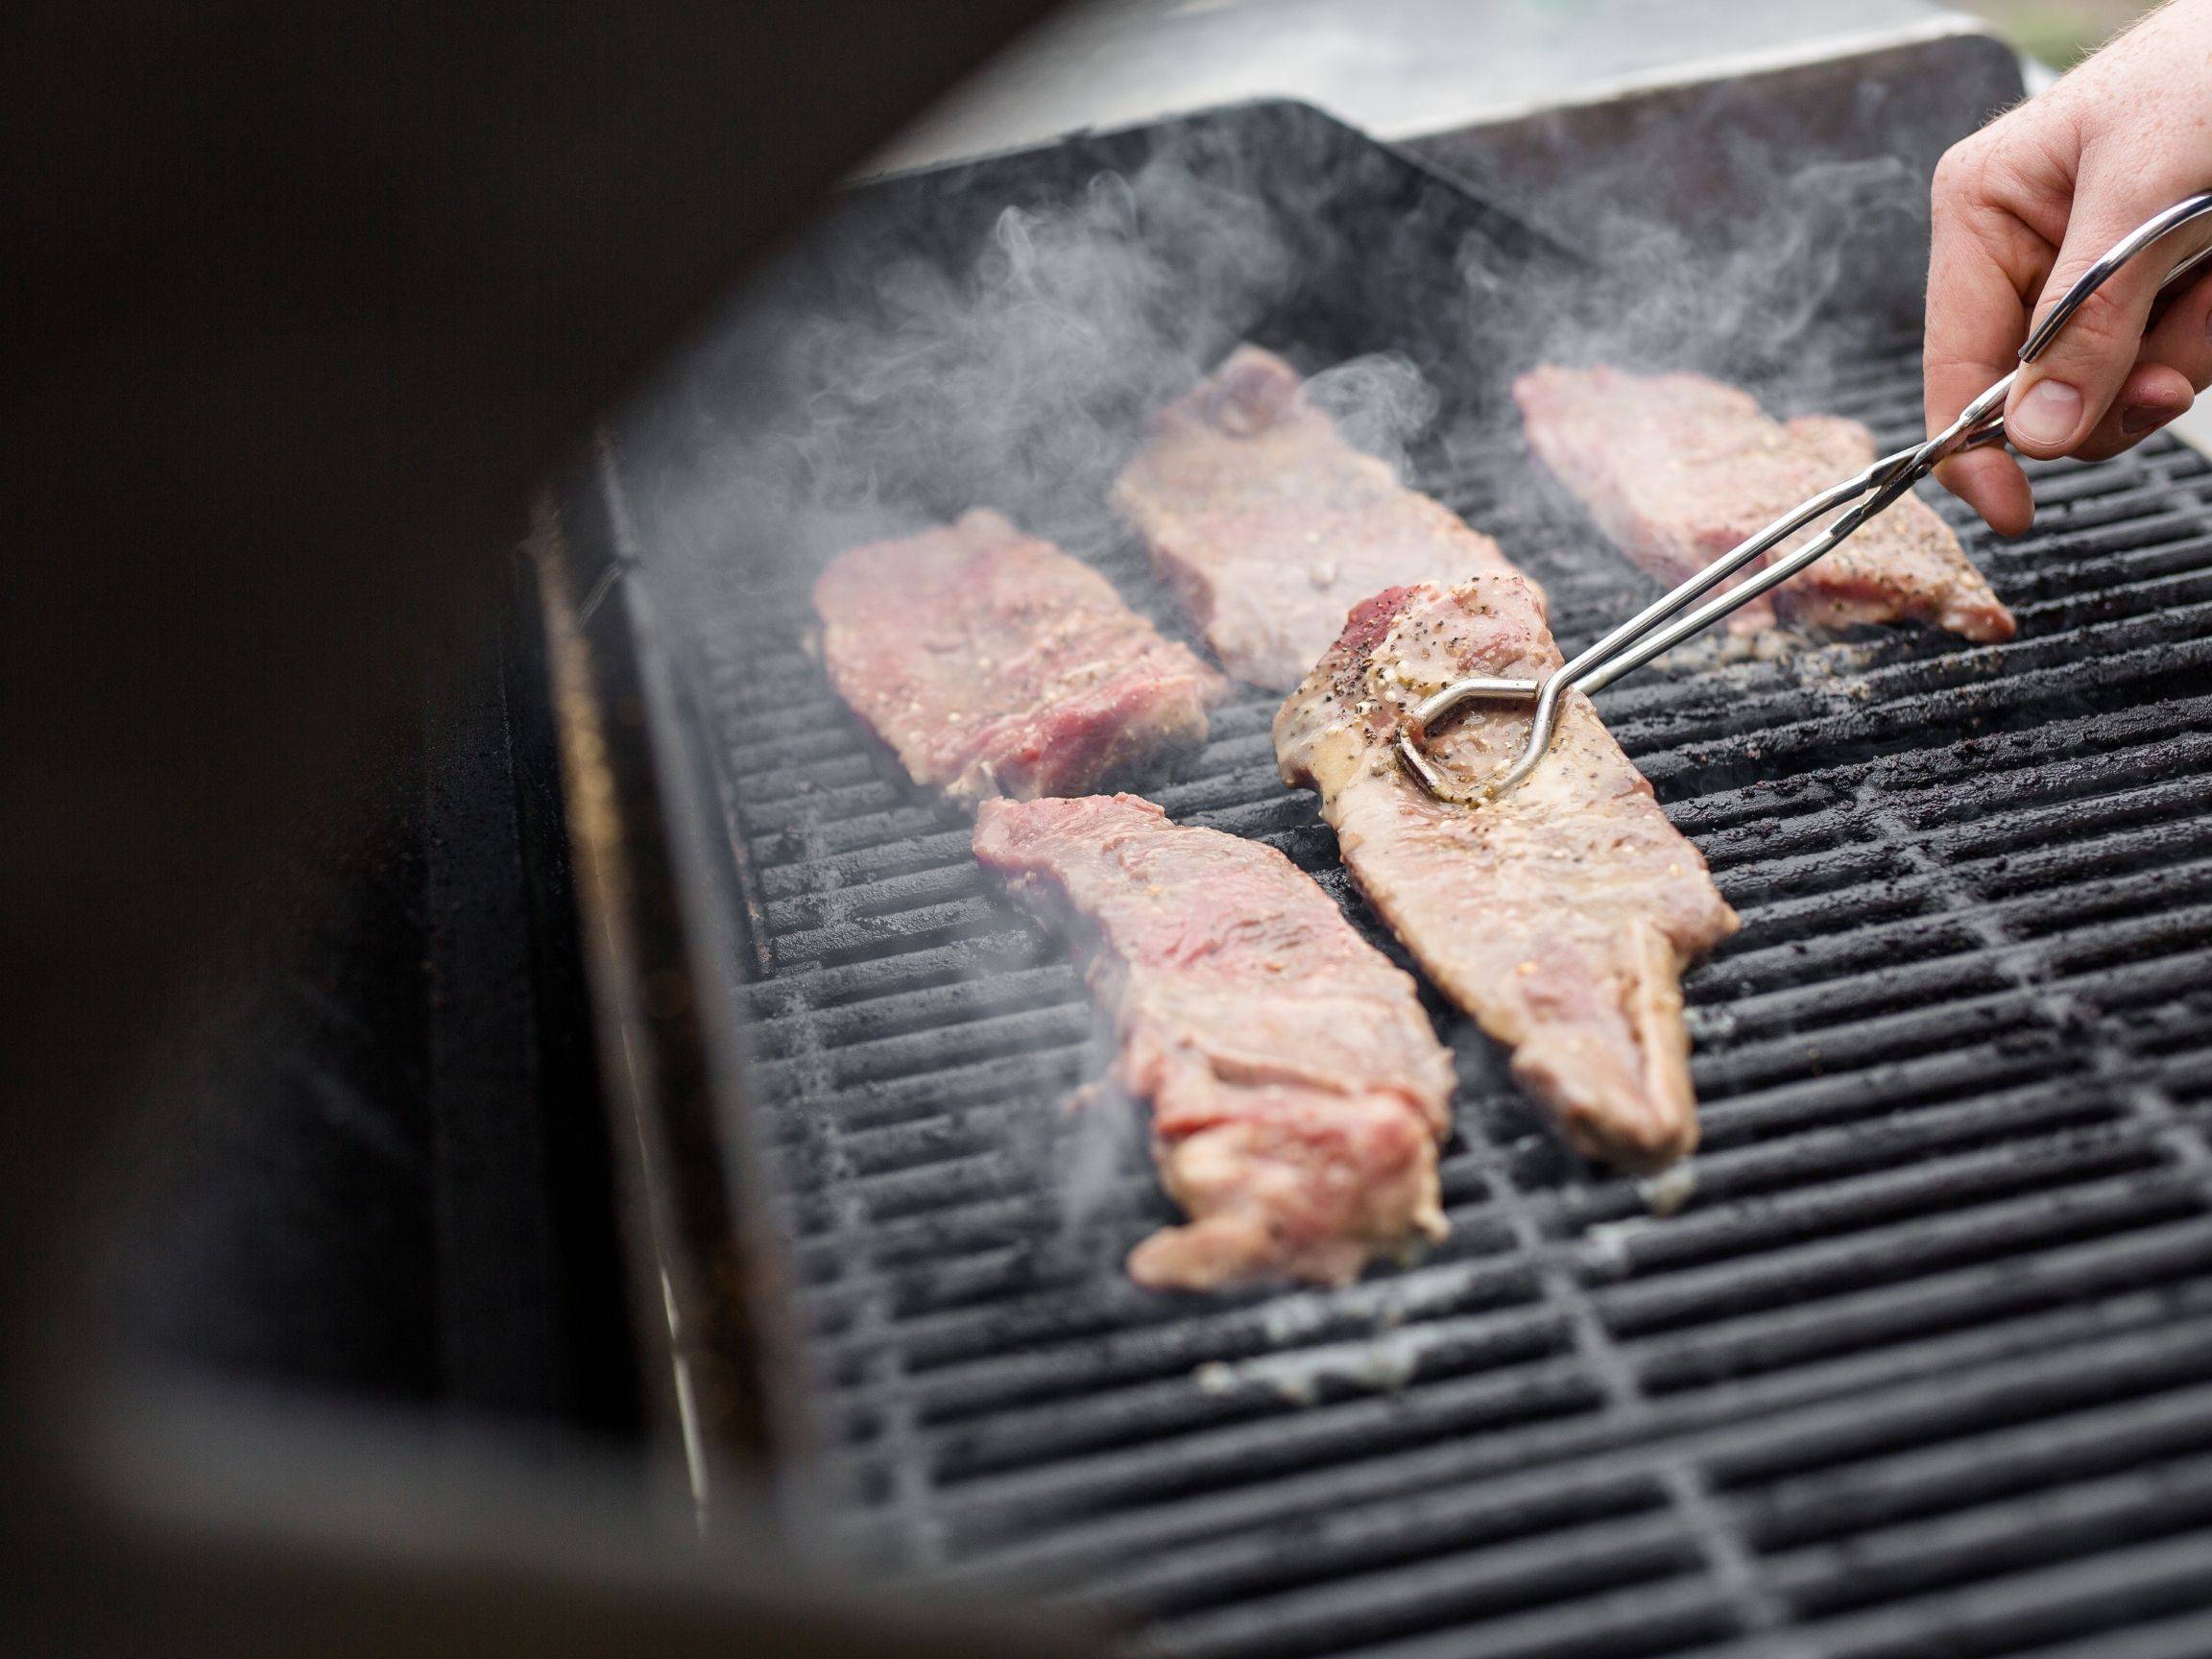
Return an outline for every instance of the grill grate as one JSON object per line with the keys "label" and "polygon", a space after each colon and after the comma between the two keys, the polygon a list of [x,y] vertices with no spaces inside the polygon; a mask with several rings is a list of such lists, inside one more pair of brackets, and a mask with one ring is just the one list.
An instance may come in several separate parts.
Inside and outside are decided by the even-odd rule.
{"label": "grill grate", "polygon": [[[1345,1289],[1205,1301],[1149,1297],[1119,1279],[1118,1256],[1167,1214],[1135,1139],[1095,1148],[1055,1108],[1105,1061],[1076,970],[974,869],[963,818],[911,790],[845,715],[800,650],[804,593],[746,588],[701,607],[705,695],[757,907],[757,1086],[784,1152],[793,1257],[823,1443],[814,1479],[849,1548],[928,1574],[1003,1577],[1129,1620],[1136,1651],[1192,1656],[1927,1652],[2201,1651],[2212,1597],[2212,1154],[2205,1138],[2212,1001],[2212,467],[2169,440],[2099,469],[2034,468],[2043,519],[2021,542],[1969,541],[2023,624],[2017,642],[1981,649],[1904,631],[1767,662],[1642,676],[1600,699],[1611,726],[1702,848],[1745,927],[1689,981],[1706,1139],[1691,1206],[1658,1220],[1634,1185],[1577,1167],[1539,1128],[1464,1020],[1443,1016],[1464,1080],[1442,1175],[1453,1238],[1416,1264]],[[1309,801],[1276,782],[1266,731],[1274,700],[1252,692],[1223,710],[1207,751],[1158,797],[1176,817],[1272,841],[1357,907]],[[1634,599],[1634,584],[1562,499],[1506,497],[1507,472],[1426,481],[1547,582],[1567,642],[1584,640]],[[1919,403],[1912,353],[1903,342],[1849,379],[1775,396],[1865,418],[1887,445],[1910,435]],[[1156,603],[1126,541],[1098,561],[1142,603]],[[1071,1214],[1070,1161],[1100,1166]]]}
{"label": "grill grate", "polygon": [[[1773,661],[1647,670],[1599,704],[1745,923],[1688,982],[1705,1134],[1692,1203],[1659,1220],[1637,1186],[1575,1165],[1529,1114],[1480,1035],[1436,1005],[1462,1079],[1441,1177],[1453,1237],[1413,1264],[1338,1290],[1186,1300],[1141,1293],[1119,1275],[1120,1254],[1167,1215],[1135,1125],[1070,1118],[1058,1106],[1107,1062],[1077,970],[974,868],[964,816],[911,788],[848,716],[804,652],[805,588],[749,503],[666,497],[731,438],[697,420],[774,382],[775,353],[723,348],[607,460],[675,633],[669,643],[715,766],[753,950],[748,1097],[773,1139],[816,1449],[798,1499],[855,1558],[926,1576],[1009,1583],[1109,1610],[1140,1652],[1183,1655],[1583,1655],[2187,1654],[2212,1647],[2212,465],[2168,439],[2096,469],[2032,466],[2043,517],[2022,541],[1968,541],[2023,628],[2002,647],[1887,631]],[[1469,205],[1310,114],[1264,107],[1197,119],[1162,142],[1279,206],[1292,279],[1247,321],[1255,337],[1335,358],[1394,347],[1438,376],[1460,359]],[[1497,537],[1548,586],[1563,644],[1581,644],[1649,592],[1506,442],[1416,455],[1416,481]],[[1370,927],[1308,798],[1279,785],[1267,733],[1275,699],[1249,692],[1219,711],[1211,743],[1157,798],[1173,815],[1278,845]],[[1010,197],[1063,198],[1102,166],[1135,179],[1149,143],[1107,134],[927,182],[896,234],[955,261]],[[1769,405],[1856,414],[1892,446],[1918,427],[1914,344],[1833,350],[1825,379],[1764,385]],[[1105,523],[1087,477],[1018,511],[1162,614],[1139,549]],[[1444,385],[1447,420],[1479,431],[1497,390]]]}

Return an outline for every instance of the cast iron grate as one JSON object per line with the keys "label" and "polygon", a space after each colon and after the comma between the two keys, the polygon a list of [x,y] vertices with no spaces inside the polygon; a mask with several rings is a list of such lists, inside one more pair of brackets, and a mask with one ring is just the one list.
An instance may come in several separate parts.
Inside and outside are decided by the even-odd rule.
{"label": "cast iron grate", "polygon": [[[999,1579],[1110,1611],[1139,1652],[1204,1656],[1609,1655],[2196,1654],[2212,1647],[2212,465],[2169,439],[2100,469],[2035,468],[2042,519],[2022,541],[1967,541],[2023,623],[2019,640],[1984,649],[1920,631],[1885,632],[1774,661],[1647,672],[1602,697],[1606,718],[1711,863],[1745,927],[1689,981],[1705,1130],[1692,1202],[1662,1220],[1638,1188],[1570,1160],[1520,1101],[1480,1035],[1438,1006],[1463,1077],[1443,1179],[1453,1237],[1420,1261],[1341,1290],[1181,1300],[1140,1293],[1118,1274],[1120,1253],[1168,1215],[1135,1136],[1097,1147],[1059,1109],[1106,1058],[1068,953],[998,899],[969,859],[966,819],[910,787],[847,716],[804,651],[805,586],[732,559],[687,571],[681,632],[751,907],[752,1093],[779,1141],[792,1275],[820,1443],[804,1500],[850,1552],[926,1575]],[[1527,488],[1524,457],[1417,476],[1546,581],[1570,647],[1624,612],[1640,589],[1570,504]],[[1207,750],[1155,796],[1176,816],[1278,844],[1366,921],[1307,798],[1277,782],[1267,731],[1275,699],[1250,692],[1222,710]],[[1918,426],[1915,350],[1897,339],[1822,380],[1764,387],[1773,405],[1856,414],[1895,443]],[[1134,544],[1092,539],[1099,565],[1160,615]]]}
{"label": "cast iron grate", "polygon": [[[850,1544],[927,1571],[1004,1575],[1130,1618],[1139,1650],[1180,1654],[1776,1652],[2023,1651],[2128,1618],[2142,1652],[2196,1650],[2212,1604],[2212,1158],[2205,1137],[2212,993],[2212,467],[2176,443],[2097,469],[2039,469],[2042,524],[2020,543],[1969,541],[2024,624],[2017,642],[1988,649],[1905,631],[1769,663],[1647,676],[1605,696],[1607,719],[1709,856],[1745,928],[1690,981],[1706,1134],[1693,1202],[1658,1220],[1634,1186],[1575,1166],[1535,1124],[1464,1022],[1444,1018],[1466,1079],[1444,1175],[1454,1237],[1422,1262],[1345,1290],[1190,1302],[1137,1293],[1113,1262],[1166,1214],[1141,1156],[1124,1152],[1075,1223],[1065,1214],[1058,1102],[1100,1066],[1086,995],[1064,952],[998,901],[968,859],[964,820],[917,795],[844,716],[803,654],[800,594],[719,611],[709,690],[769,962],[754,992],[759,1075],[787,1155],[790,1227],[825,1438],[820,1479]],[[1275,779],[1265,732],[1274,700],[1254,692],[1225,710],[1207,752],[1158,797],[1180,818],[1271,840],[1343,893],[1327,831]],[[1548,582],[1571,640],[1618,613],[1634,584],[1562,502],[1504,513],[1479,480],[1428,481]],[[1911,430],[1918,380],[1902,345],[1874,370],[1802,399],[1866,419],[1887,441]],[[1142,557],[1126,544],[1103,564],[1142,598]],[[769,705],[805,741],[744,736]]]}

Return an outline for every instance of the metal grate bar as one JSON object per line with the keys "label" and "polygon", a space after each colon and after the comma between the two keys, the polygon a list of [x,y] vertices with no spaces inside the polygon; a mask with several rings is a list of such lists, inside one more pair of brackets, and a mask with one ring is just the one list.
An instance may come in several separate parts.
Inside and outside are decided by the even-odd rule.
{"label": "metal grate bar", "polygon": [[[1666,1401],[1659,1434],[1645,1444],[1622,1437],[1617,1425],[1565,1424],[1508,1451],[1487,1441],[1363,1461],[1349,1471],[1314,1470],[1227,1490],[1169,1508],[1137,1509],[1047,1535],[1024,1534],[974,1558],[978,1569],[1037,1578],[1077,1573],[1118,1603],[1184,1606],[1210,1599],[1223,1581],[1273,1572],[1306,1578],[1340,1527],[1364,1536],[1378,1527],[1435,1525],[1458,1515],[1472,1527],[1507,1526],[1517,1509],[1646,1477],[1661,1455],[1708,1457],[1720,1448],[1751,1453],[1760,1442],[1817,1446],[1819,1431],[1842,1416],[1879,1428],[1918,1407],[1922,1382],[2061,1347],[2082,1364],[2138,1374],[2178,1340],[2164,1327],[2174,1312],[2212,1307],[2212,1285],[2200,1280],[2178,1297],[2135,1290],[2127,1275],[2143,1270],[2156,1283],[2161,1265],[2184,1260],[2203,1266],[2208,1230],[2199,1226],[2187,1237],[2177,1228],[2156,1252],[2140,1241],[2074,1253],[2103,1275],[2066,1278],[2069,1286],[2131,1286],[2098,1309],[2059,1301],[2058,1308],[1934,1337],[1899,1366],[1863,1351]],[[1290,1565],[1260,1523],[1301,1517],[1306,1547]],[[2186,1364],[2202,1351],[2184,1342]]]}
{"label": "metal grate bar", "polygon": [[[2042,520],[2018,543],[1968,539],[2024,625],[2018,641],[1986,648],[1899,630],[1750,663],[1688,661],[1613,687],[1602,709],[1747,924],[1689,983],[1707,1139],[1692,1205],[1661,1220],[1635,1189],[1566,1159],[1463,1022],[1444,1020],[1461,1063],[1459,1131],[1441,1166],[1454,1238],[1417,1263],[1347,1288],[1203,1300],[1146,1296],[1118,1275],[1119,1254],[1167,1214],[1136,1134],[1082,1143],[1094,1168],[1071,1201],[1065,1099],[1105,1065],[1095,1015],[1067,951],[1010,909],[974,869],[960,814],[919,794],[842,711],[801,649],[804,590],[708,569],[691,606],[738,852],[761,902],[752,1079],[779,1145],[805,1358],[820,1405],[820,1492],[854,1547],[938,1576],[1023,1583],[1129,1620],[1135,1651],[1196,1656],[1726,1654],[1817,1659],[1945,1649],[1992,1655],[2139,1623],[2143,1652],[2185,1651],[2212,1609],[2212,1168],[2204,986],[2212,970],[2212,536],[2203,460],[2161,439],[2100,469],[2035,467]],[[1276,844],[1364,917],[1308,799],[1279,785],[1267,732],[1276,699],[1248,692],[1222,709],[1206,751],[1153,793],[1173,815]],[[1545,580],[1570,643],[1600,631],[1641,589],[1557,494],[1527,492],[1516,455],[1432,484]],[[1801,396],[1901,438],[1917,424],[1918,376],[1907,347]],[[1099,524],[1084,552],[1169,627],[1135,546]]]}

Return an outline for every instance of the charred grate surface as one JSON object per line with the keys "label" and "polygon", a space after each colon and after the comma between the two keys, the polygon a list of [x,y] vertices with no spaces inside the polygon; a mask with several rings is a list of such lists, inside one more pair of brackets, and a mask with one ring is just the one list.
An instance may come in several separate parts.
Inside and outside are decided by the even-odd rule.
{"label": "charred grate surface", "polygon": [[[1438,1008],[1463,1084],[1443,1172],[1450,1242],[1347,1289],[1198,1301],[1141,1294],[1118,1272],[1125,1248],[1166,1216],[1134,1124],[1061,1107],[1106,1061],[1068,953],[996,897],[967,855],[967,819],[911,789],[844,712],[805,653],[804,555],[829,552],[836,457],[773,411],[842,409],[867,464],[855,500],[937,516],[988,500],[1092,560],[1167,624],[1138,550],[1096,506],[1140,417],[1242,336],[1283,348],[1310,370],[1388,349],[1429,374],[1442,409],[1415,473],[1544,579],[1572,646],[1647,592],[1502,434],[1503,374],[1561,319],[1516,317],[1510,297],[1575,291],[1588,272],[1483,287],[1557,251],[1312,112],[1262,105],[872,188],[871,205],[625,431],[613,465],[720,792],[751,952],[748,1097],[772,1130],[819,1453],[794,1500],[853,1554],[900,1572],[1009,1582],[1121,1617],[1135,1650],[1163,1656],[2200,1653],[2212,1629],[2212,1060],[2204,1035],[2212,914],[2212,468],[2167,439],[2100,469],[2036,468],[2042,522],[2017,544],[1969,538],[2024,629],[2005,647],[1886,631],[1771,661],[1682,663],[1614,687],[1602,707],[1747,923],[1690,984],[1707,1135],[1690,1205],[1661,1220],[1636,1187],[1576,1166],[1527,1113],[1480,1036]],[[1367,923],[1307,798],[1277,783],[1263,695],[1224,708],[1208,749],[1154,795],[1176,815],[1280,845]],[[1858,414],[1894,444],[1918,425],[1913,343],[1862,349],[1867,323],[1837,319],[1821,380],[1763,386],[1771,406]],[[950,357],[872,334],[979,258],[1000,309],[962,320]],[[982,387],[1051,405],[931,439],[934,375],[986,371]],[[1135,226],[1100,289],[1049,268],[1070,202],[1080,225]],[[771,507],[769,455],[799,464],[807,515],[781,529]],[[886,402],[858,338],[894,341],[901,392]],[[1669,340],[1669,360],[1722,364],[1728,343]],[[1009,462],[1042,488],[1001,496]]]}
{"label": "charred grate surface", "polygon": [[[1420,1262],[1341,1290],[1200,1300],[1144,1295],[1119,1277],[1119,1254],[1167,1214],[1135,1136],[1072,1127],[1061,1103],[1104,1063],[1079,974],[974,870],[964,818],[911,789],[846,715],[802,650],[804,591],[746,586],[693,596],[695,664],[756,915],[755,1085],[781,1145],[789,1230],[823,1447],[806,1497],[854,1552],[926,1574],[998,1577],[1125,1617],[1136,1651],[1182,1656],[1796,1654],[2200,1653],[2212,1639],[2212,467],[2167,439],[2101,469],[2035,468],[2042,517],[2026,540],[1967,540],[2023,625],[2016,642],[1980,649],[1926,631],[1888,631],[1770,661],[1646,673],[1605,695],[1603,711],[1744,916],[1744,929],[1689,981],[1706,1138],[1690,1204],[1659,1219],[1636,1186],[1575,1165],[1529,1116],[1479,1034],[1438,1009],[1463,1075],[1443,1180],[1453,1237]],[[1267,730],[1275,700],[1251,692],[1222,710],[1209,748],[1156,795],[1177,817],[1273,842],[1359,910],[1309,802],[1276,781]],[[1623,613],[1637,585],[1566,502],[1525,497],[1517,456],[1489,475],[1424,479],[1548,584],[1569,643]],[[1769,389],[1775,402],[1855,414],[1897,443],[1918,419],[1914,352],[1906,342],[1824,385]],[[1158,614],[1139,551],[1124,539],[1097,562]]]}

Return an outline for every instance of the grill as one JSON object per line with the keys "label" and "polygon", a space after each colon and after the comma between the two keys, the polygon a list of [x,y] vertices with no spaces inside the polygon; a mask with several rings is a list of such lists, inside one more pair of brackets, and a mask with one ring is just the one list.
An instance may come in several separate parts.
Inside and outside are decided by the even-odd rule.
{"label": "grill", "polygon": [[[761,476],[724,469],[833,349],[791,320],[829,312],[867,329],[903,256],[948,266],[989,247],[1006,203],[1065,201],[1103,168],[1136,180],[1165,145],[1226,191],[1262,201],[1294,258],[1253,314],[1178,335],[1194,361],[1247,334],[1318,364],[1382,348],[1407,352],[1442,392],[1439,433],[1411,450],[1412,480],[1484,528],[1547,586],[1570,651],[1645,591],[1565,497],[1540,487],[1498,406],[1525,319],[1496,298],[1469,352],[1468,273],[1538,271],[1549,305],[1577,260],[1556,241],[1308,110],[1263,105],[879,185],[635,412],[568,503],[587,615],[619,592],[639,651],[665,666],[662,768],[693,766],[722,918],[742,971],[744,1133],[721,1123],[778,1224],[773,1303],[792,1334],[784,1496],[823,1546],[886,1570],[1069,1600],[1116,1620],[1135,1652],[1181,1655],[2198,1654],[2212,1648],[2212,465],[2166,438],[2096,469],[2032,466],[2042,516],[2030,538],[1998,543],[1941,502],[2023,627],[1996,648],[1899,630],[1766,661],[1647,671],[1599,704],[1745,924],[1688,982],[1705,1140],[1688,1206],[1662,1218],[1647,1190],[1577,1165],[1540,1125],[1469,1022],[1432,1004],[1462,1078],[1442,1173],[1451,1239],[1351,1287],[1203,1299],[1142,1294],[1119,1276],[1120,1253],[1167,1216],[1136,1128],[1058,1110],[1108,1055],[1069,952],[1000,900],[971,863],[965,818],[908,786],[801,652],[807,567],[788,543],[837,540],[762,506]],[[1276,781],[1263,693],[1220,709],[1209,746],[1155,796],[1174,816],[1278,845],[1371,928],[1310,804]],[[1764,364],[1695,339],[1680,349],[1756,385],[1771,409],[1856,415],[1890,446],[1919,430],[1916,339],[1859,317],[1849,346]],[[1010,505],[1166,620],[1139,551],[1098,507],[1112,445]],[[926,445],[928,465],[874,475],[864,510],[957,511],[979,486]],[[1125,451],[1151,388],[1084,405]],[[630,581],[589,581],[595,536],[607,541]]]}

